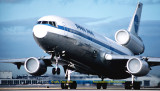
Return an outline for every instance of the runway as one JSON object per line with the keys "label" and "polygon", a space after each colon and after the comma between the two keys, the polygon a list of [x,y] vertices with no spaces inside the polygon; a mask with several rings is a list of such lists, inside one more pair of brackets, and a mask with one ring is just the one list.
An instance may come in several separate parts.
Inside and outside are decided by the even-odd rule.
{"label": "runway", "polygon": [[[45,91],[43,90],[52,91],[54,90],[65,91],[61,89],[61,85],[59,84],[35,84],[37,85],[31,84],[33,85],[29,84],[27,85],[0,85],[0,91],[33,91],[31,90],[36,91]],[[96,85],[86,84],[85,85],[79,84],[77,87],[76,91],[85,90],[97,90]],[[124,87],[125,86],[120,85],[116,85],[112,86],[110,85],[107,87],[108,88],[103,90],[111,91],[109,90],[114,91],[120,91],[125,90]],[[146,91],[144,90],[149,91],[154,91],[152,90],[156,91],[160,91],[160,88],[143,88],[142,86],[141,90]],[[104,89],[99,89],[102,90]],[[134,91],[136,90],[131,90]]]}
{"label": "runway", "polygon": [[[65,90],[63,90],[60,88],[8,88],[10,89],[6,88],[1,88],[0,91],[42,91],[46,90],[47,91],[51,91],[55,90],[58,91],[56,90],[61,91],[66,91],[66,88]],[[110,89],[106,89],[104,90],[111,91],[126,91],[128,90],[118,88],[114,89],[116,88],[108,88]],[[160,89],[150,88],[148,89],[143,89],[137,91],[159,91],[160,91]],[[86,91],[98,90],[96,89],[92,89],[88,88],[88,89],[81,88],[77,88],[76,91],[88,90]],[[136,91],[138,90],[130,90],[132,91]],[[100,89],[99,91],[103,90],[104,89]],[[69,89],[67,89],[67,90],[71,90]],[[73,88],[72,90],[74,90]]]}
{"label": "runway", "polygon": [[[42,91],[46,90],[47,91],[51,91],[55,90],[58,91],[56,90],[60,91],[64,91],[67,89],[63,90],[59,87],[61,86],[43,87],[42,86],[36,87],[31,87],[27,86],[29,87],[22,87],[24,86],[20,87],[16,86],[18,87],[11,87],[7,86],[9,87],[4,87],[0,86],[0,91]],[[95,86],[79,86],[81,87],[77,87],[76,91],[88,90],[86,91],[90,90],[89,91],[93,90],[97,90]],[[104,90],[111,91],[125,91],[125,89],[121,87],[109,87],[106,89]],[[141,88],[141,90],[138,90],[139,91],[160,91],[160,88]],[[101,89],[98,91],[103,90],[105,89]],[[133,91],[137,91],[137,90],[130,90]],[[70,90],[69,88],[68,90]],[[73,88],[72,90],[74,90]]]}

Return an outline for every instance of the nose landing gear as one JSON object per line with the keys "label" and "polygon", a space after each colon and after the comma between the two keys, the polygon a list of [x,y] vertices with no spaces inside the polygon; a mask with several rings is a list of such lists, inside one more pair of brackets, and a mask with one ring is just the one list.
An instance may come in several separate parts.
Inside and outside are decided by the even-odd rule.
{"label": "nose landing gear", "polygon": [[57,69],[55,68],[52,69],[52,73],[54,76],[57,72],[57,75],[60,75],[60,68],[58,67]]}

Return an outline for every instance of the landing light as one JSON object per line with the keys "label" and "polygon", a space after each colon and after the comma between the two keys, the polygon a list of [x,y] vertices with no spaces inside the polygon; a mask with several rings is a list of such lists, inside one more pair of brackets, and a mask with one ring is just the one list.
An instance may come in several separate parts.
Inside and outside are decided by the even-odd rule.
{"label": "landing light", "polygon": [[105,57],[106,60],[112,60],[112,56],[110,54],[106,54]]}

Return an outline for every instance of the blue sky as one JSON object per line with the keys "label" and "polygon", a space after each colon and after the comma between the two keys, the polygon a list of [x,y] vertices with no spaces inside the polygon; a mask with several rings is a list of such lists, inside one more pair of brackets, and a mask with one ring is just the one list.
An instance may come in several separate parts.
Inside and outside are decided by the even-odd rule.
{"label": "blue sky", "polygon": [[[47,15],[55,15],[67,18],[96,32],[109,37],[109,38],[114,39],[114,35],[117,30],[122,29],[127,29],[131,18],[135,10],[138,0],[0,0],[0,55],[0,59],[5,58],[18,58],[35,56],[36,57],[43,56],[47,55],[39,47],[35,42],[32,36],[32,29],[38,18]],[[160,0],[140,0],[143,4],[143,8],[142,12],[140,28],[139,35],[144,41],[146,50],[142,55],[160,57],[160,47],[159,49],[160,41],[160,10],[159,12],[160,6]],[[7,70],[9,69],[3,69],[4,66],[0,66],[0,70]],[[14,68],[11,64],[9,70]],[[156,70],[160,71],[155,67]]]}
{"label": "blue sky", "polygon": [[[41,17],[47,15],[56,15],[64,17],[86,17],[99,18],[103,18],[110,17],[116,19],[126,17],[130,17],[132,14],[135,8],[136,3],[137,5],[137,0],[86,0],[88,1],[84,0],[0,0],[0,11],[1,15],[0,19],[1,21],[5,21],[25,19],[33,18],[37,17]],[[159,8],[160,0],[142,0],[140,1],[144,3],[143,16],[142,20],[149,20],[147,19],[155,20],[159,19],[159,16],[158,16],[160,13],[158,9]]]}

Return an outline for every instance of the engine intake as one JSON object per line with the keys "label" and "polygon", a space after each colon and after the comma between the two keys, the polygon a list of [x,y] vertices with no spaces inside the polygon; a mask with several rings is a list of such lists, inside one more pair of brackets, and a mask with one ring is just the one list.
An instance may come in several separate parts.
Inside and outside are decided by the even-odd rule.
{"label": "engine intake", "polygon": [[115,35],[115,38],[116,42],[117,42],[122,45],[126,47],[132,51],[135,55],[140,54],[142,54],[144,51],[144,45],[142,41],[139,37],[134,35],[126,30],[122,30],[124,29],[117,31]]}
{"label": "engine intake", "polygon": [[127,69],[129,73],[134,75],[137,76],[143,76],[148,74],[150,70],[149,66],[147,62],[143,60],[141,60],[138,58],[130,58],[132,59],[128,60],[127,65]]}
{"label": "engine intake", "polygon": [[36,58],[32,57],[30,58],[29,58],[25,61],[24,66],[26,71],[30,74],[35,76],[39,76],[43,74],[47,71],[47,67],[44,62],[43,60],[39,60]]}

